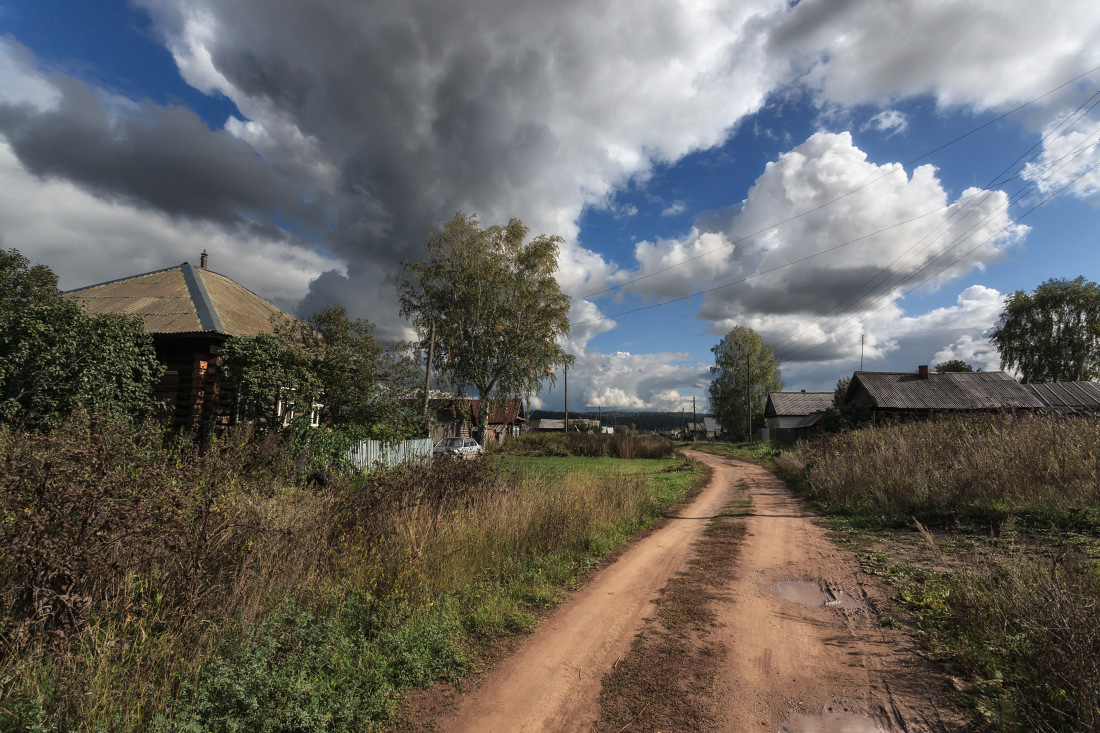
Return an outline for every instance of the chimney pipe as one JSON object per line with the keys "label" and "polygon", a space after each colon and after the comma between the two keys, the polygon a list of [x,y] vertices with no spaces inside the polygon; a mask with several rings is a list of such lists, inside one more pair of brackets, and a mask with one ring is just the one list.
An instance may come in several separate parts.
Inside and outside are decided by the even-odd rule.
{"label": "chimney pipe", "polygon": [[929,369],[928,365],[918,365],[918,374],[920,379],[925,380],[929,379]]}
{"label": "chimney pipe", "polygon": [[208,255],[206,250],[204,249],[201,254],[200,259],[200,269],[207,269]]}

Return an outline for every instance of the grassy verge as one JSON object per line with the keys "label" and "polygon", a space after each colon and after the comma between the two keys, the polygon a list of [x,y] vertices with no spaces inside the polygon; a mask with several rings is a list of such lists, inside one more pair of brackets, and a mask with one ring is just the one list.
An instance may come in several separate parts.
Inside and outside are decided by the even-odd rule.
{"label": "grassy verge", "polygon": [[730,442],[722,441],[704,441],[692,442],[678,443],[679,448],[695,450],[725,457],[734,458],[757,464],[769,469],[774,469],[774,460],[784,451],[793,446],[793,442],[777,441]]}
{"label": "grassy verge", "polygon": [[540,610],[556,604],[576,580],[638,531],[652,525],[700,484],[703,468],[678,459],[635,461],[591,459],[557,468],[547,462],[447,461],[306,486],[300,464],[286,445],[231,436],[207,448],[167,443],[154,430],[77,424],[48,437],[1,432],[0,597],[4,605],[0,651],[0,730],[372,730],[393,719],[402,690],[466,674],[484,647],[532,626]]}
{"label": "grassy verge", "polygon": [[1094,730],[1100,728],[1100,473],[1097,455],[1100,427],[1094,420],[1028,416],[952,419],[861,430],[798,446],[775,459],[782,474],[830,517],[837,540],[858,552],[866,569],[889,580],[898,590],[890,620],[914,627],[930,654],[952,674],[960,696],[980,726],[1000,730]]}

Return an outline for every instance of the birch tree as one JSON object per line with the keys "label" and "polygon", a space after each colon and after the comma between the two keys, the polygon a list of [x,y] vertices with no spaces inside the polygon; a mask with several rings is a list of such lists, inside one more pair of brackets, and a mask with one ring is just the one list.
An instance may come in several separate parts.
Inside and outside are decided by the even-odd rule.
{"label": "birch tree", "polygon": [[762,426],[764,412],[769,392],[780,391],[783,386],[778,360],[771,346],[764,346],[759,335],[749,327],[735,326],[712,350],[715,356],[715,366],[711,368],[714,377],[708,389],[711,410],[727,435],[736,435],[745,430],[749,412],[754,425]]}
{"label": "birch tree", "polygon": [[998,327],[993,330],[990,340],[999,350],[1001,367],[1018,370],[1023,382],[1078,381],[1093,380],[1100,377],[1100,287],[1081,276],[1074,280],[1050,279],[1043,283],[1032,293],[1017,291],[1007,297]]}
{"label": "birch tree", "polygon": [[403,315],[410,317],[425,345],[434,324],[436,366],[441,379],[459,395],[475,389],[481,402],[478,423],[479,436],[484,440],[491,403],[507,397],[528,397],[540,390],[544,379],[553,384],[556,368],[574,361],[559,344],[570,332],[568,313],[571,299],[562,293],[556,279],[558,247],[564,241],[556,235],[540,235],[525,243],[530,229],[514,217],[507,225],[482,228],[476,216],[458,213],[437,233],[428,234],[424,260],[404,264],[404,276],[398,283]]}

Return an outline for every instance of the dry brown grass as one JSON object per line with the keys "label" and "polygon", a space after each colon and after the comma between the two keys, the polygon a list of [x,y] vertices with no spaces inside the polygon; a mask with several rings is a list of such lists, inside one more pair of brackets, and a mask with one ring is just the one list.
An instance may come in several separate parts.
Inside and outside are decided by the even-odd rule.
{"label": "dry brown grass", "polygon": [[155,429],[136,430],[79,418],[59,432],[47,436],[0,430],[0,727],[6,730],[196,728],[282,728],[264,715],[299,721],[295,729],[368,726],[392,713],[398,689],[462,671],[470,647],[531,626],[532,611],[558,601],[569,583],[661,513],[668,500],[646,476],[621,472],[551,474],[505,470],[496,461],[446,461],[336,480],[322,490],[302,487],[310,461],[276,440],[231,435],[204,450],[188,443],[165,444]]}
{"label": "dry brown grass", "polygon": [[973,512],[1003,518],[1009,513],[1061,511],[1096,506],[1100,499],[1100,421],[1090,418],[1018,415],[1014,416],[968,416],[861,429],[800,444],[776,458],[780,470],[814,499],[835,510],[903,516],[950,515]]}
{"label": "dry brown grass", "polygon": [[[863,429],[796,446],[776,459],[781,470],[822,508],[839,516],[852,537],[869,531],[876,550],[864,556],[865,566],[895,582],[902,616],[910,619],[933,656],[954,666],[980,726],[1000,730],[1097,730],[1100,723],[1100,421],[1079,417],[1019,415],[952,418]],[[914,544],[910,526],[921,539]]]}

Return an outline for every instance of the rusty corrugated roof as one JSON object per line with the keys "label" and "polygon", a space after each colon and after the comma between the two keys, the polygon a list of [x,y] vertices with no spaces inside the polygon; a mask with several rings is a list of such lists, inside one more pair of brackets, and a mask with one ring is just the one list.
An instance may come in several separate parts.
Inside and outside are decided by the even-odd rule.
{"label": "rusty corrugated roof", "polygon": [[1029,384],[1023,385],[1028,389],[1047,407],[1062,412],[1100,412],[1100,384],[1087,381],[1072,381],[1041,384]]}
{"label": "rusty corrugated roof", "polygon": [[833,405],[834,394],[830,392],[774,392],[769,394],[765,414],[768,417],[804,416],[830,409]]}
{"label": "rusty corrugated roof", "polygon": [[[891,410],[989,410],[1042,408],[1042,404],[1033,393],[1006,372],[930,372],[926,380],[914,373],[854,372],[852,383],[865,389],[876,408]],[[850,387],[848,392],[849,400],[857,391]]]}
{"label": "rusty corrugated roof", "polygon": [[147,333],[219,333],[231,336],[249,336],[273,331],[271,318],[281,319],[290,317],[278,308],[222,274],[185,263],[178,266],[73,290],[67,293],[89,314],[121,314],[142,317]]}

